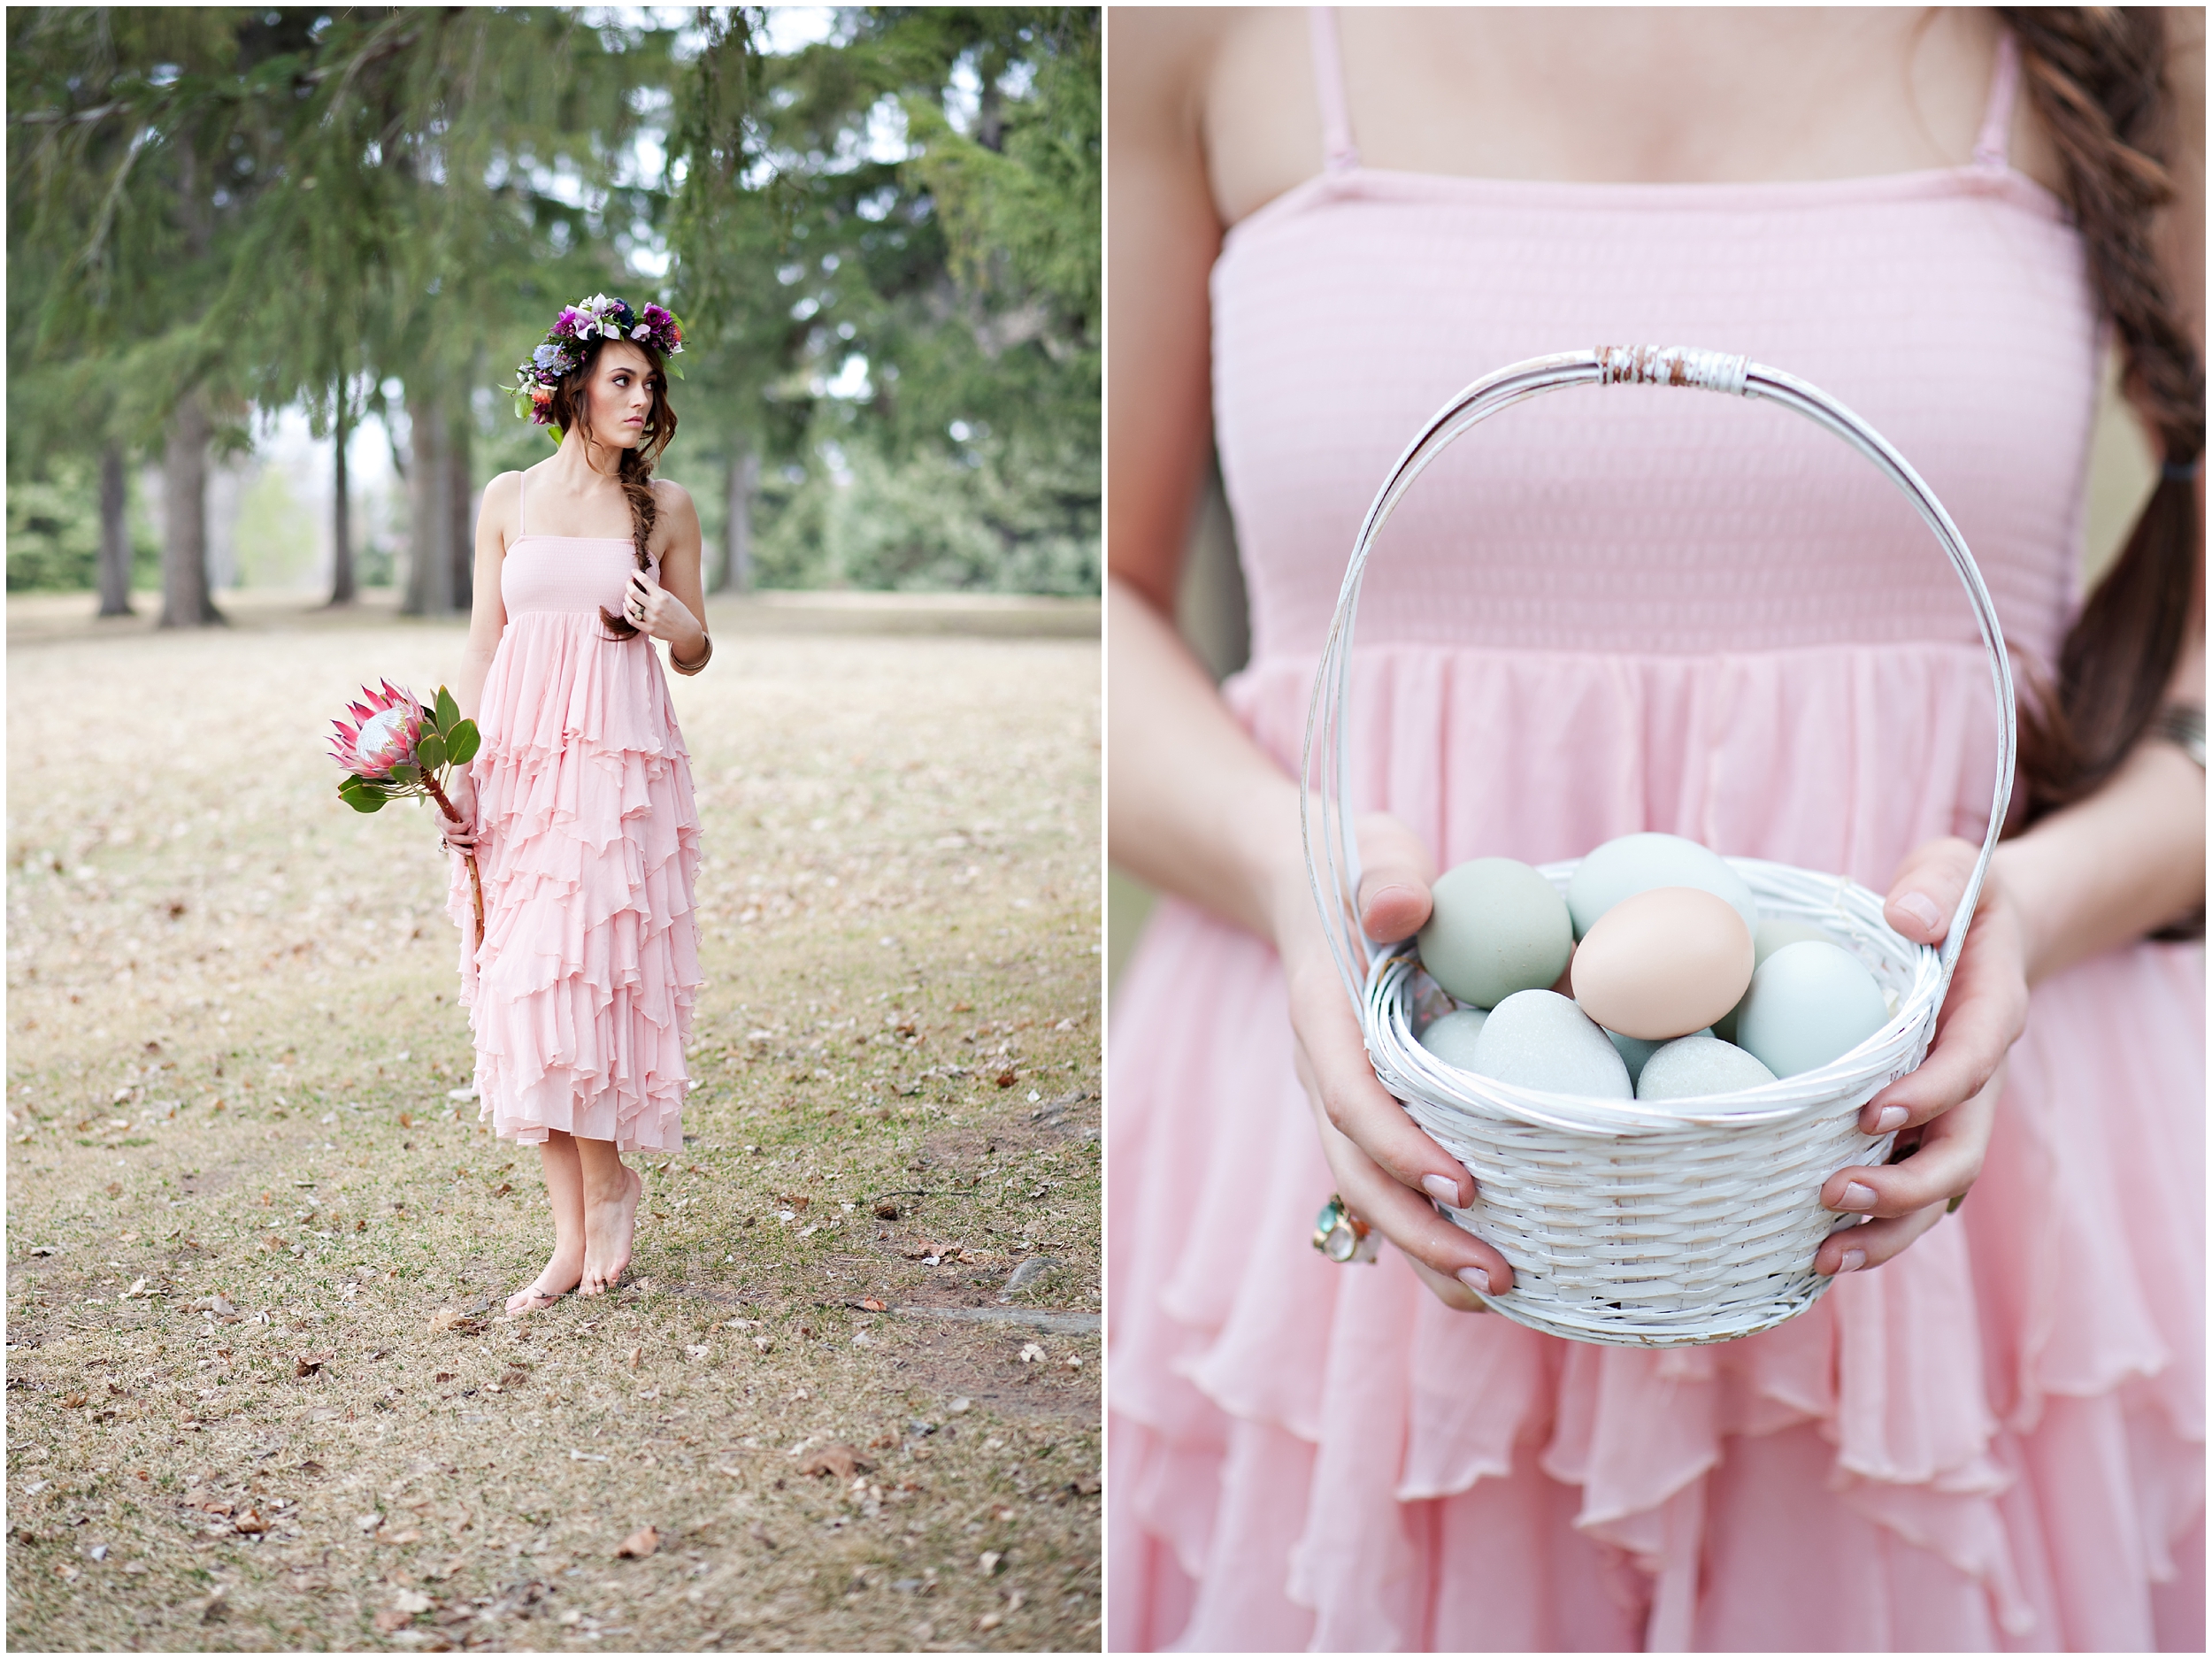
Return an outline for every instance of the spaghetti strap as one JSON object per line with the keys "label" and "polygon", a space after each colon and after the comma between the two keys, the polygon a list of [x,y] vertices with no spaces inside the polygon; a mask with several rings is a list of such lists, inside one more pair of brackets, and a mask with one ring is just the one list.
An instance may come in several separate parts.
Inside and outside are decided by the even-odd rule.
{"label": "spaghetti strap", "polygon": [[2008,165],[2008,143],[2012,112],[2016,95],[2020,68],[2016,39],[2009,29],[2001,32],[1985,111],[1974,147],[1973,165],[1985,169],[2002,170]]}
{"label": "spaghetti strap", "polygon": [[1333,174],[1355,171],[1360,164],[1351,131],[1342,73],[1335,7],[1314,6],[1309,8],[1310,53],[1317,95],[1322,118],[1325,172]]}

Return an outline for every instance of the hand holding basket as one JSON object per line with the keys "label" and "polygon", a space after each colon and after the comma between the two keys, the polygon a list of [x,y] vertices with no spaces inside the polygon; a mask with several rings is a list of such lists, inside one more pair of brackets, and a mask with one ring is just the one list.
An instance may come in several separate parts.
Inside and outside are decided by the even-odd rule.
{"label": "hand holding basket", "polygon": [[[1320,665],[1310,715],[1303,769],[1307,864],[1335,967],[1356,1008],[1374,1072],[1423,1129],[1463,1164],[1478,1185],[1472,1204],[1448,1213],[1501,1252],[1513,1267],[1513,1287],[1490,1299],[1495,1310],[1540,1330],[1588,1340],[1657,1347],[1728,1339],[1777,1325],[1810,1305],[1831,1281],[1813,1270],[1814,1252],[1845,1219],[1821,1204],[1821,1185],[1843,1164],[1880,1163],[1889,1141],[1860,1133],[1859,1108],[1922,1061],[1964,942],[2010,795],[2015,742],[2013,686],[1994,609],[1962,537],[1925,484],[1878,433],[1815,387],[1741,358],[1681,349],[1612,348],[1531,360],[1484,378],[1446,405],[1400,457],[1362,525]],[[1989,660],[1999,714],[1999,761],[1988,828],[1939,951],[1905,939],[1886,923],[1880,897],[1841,878],[1755,860],[1731,859],[1769,916],[1813,920],[1848,944],[1899,1002],[1894,1018],[1865,1043],[1827,1066],[1741,1094],[1691,1102],[1599,1101],[1522,1089],[1441,1064],[1413,1039],[1417,961],[1410,946],[1371,947],[1353,914],[1360,872],[1351,820],[1346,709],[1357,601],[1374,541],[1406,491],[1441,451],[1483,420],[1526,398],[1572,387],[1625,383],[1704,389],[1778,402],[1853,445],[1911,501],[1947,554],[1969,596]],[[1563,887],[1575,867],[1571,861],[1542,871]]]}

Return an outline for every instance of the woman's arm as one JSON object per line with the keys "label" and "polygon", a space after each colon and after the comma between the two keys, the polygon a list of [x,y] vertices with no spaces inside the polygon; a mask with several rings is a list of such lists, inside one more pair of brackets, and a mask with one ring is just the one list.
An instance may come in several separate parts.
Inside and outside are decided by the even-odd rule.
{"label": "woman's arm", "polygon": [[[487,485],[481,502],[476,532],[471,620],[456,684],[451,687],[463,718],[474,721],[479,716],[483,689],[506,622],[501,581],[509,526],[518,517],[521,475],[511,472],[498,475]],[[465,821],[443,820],[447,842],[459,849],[472,848],[475,841],[475,800],[472,764],[456,767],[447,795]]]}
{"label": "woman's arm", "polygon": [[642,632],[669,643],[672,665],[694,672],[703,664],[708,648],[703,587],[703,538],[695,507],[687,489],[672,481],[662,480],[653,484],[659,514],[656,539],[660,541],[658,582],[640,571],[633,572],[629,588],[644,612]]}
{"label": "woman's arm", "polygon": [[[1466,1286],[1508,1288],[1511,1270],[1494,1250],[1438,1214],[1424,1193],[1463,1205],[1473,1186],[1459,1164],[1413,1125],[1367,1065],[1357,1022],[1333,971],[1308,886],[1300,843],[1297,787],[1235,722],[1170,620],[1183,546],[1209,444],[1209,274],[1221,239],[1201,135],[1202,93],[1223,14],[1149,9],[1109,12],[1114,61],[1109,119],[1113,326],[1110,332],[1109,687],[1110,854],[1134,876],[1205,907],[1272,942],[1284,961],[1297,1068],[1310,1095],[1324,1150],[1344,1199],[1402,1250],[1435,1292],[1457,1307],[1478,1306]],[[1412,932],[1426,911],[1427,856],[1402,827],[1378,819],[1363,823],[1363,907],[1371,933],[1394,939]]]}
{"label": "woman's arm", "polygon": [[[2205,894],[2205,782],[2203,770],[2168,741],[2143,739],[2101,788],[1997,848],[1929,1056],[1921,1067],[1869,1102],[1861,1126],[1882,1133],[1901,1122],[1918,1148],[1901,1164],[1839,1171],[1822,1189],[1829,1208],[1871,1214],[1873,1224],[1832,1235],[1815,1259],[1821,1272],[1879,1264],[1930,1228],[1977,1179],[1992,1127],[2005,1055],[2025,1022],[2028,986],[2073,964],[2141,937],[2201,905]],[[2168,68],[2178,120],[2171,203],[2154,228],[2163,274],[2200,357],[2204,334],[2204,18],[2201,9],[2175,8],[2167,11],[2171,45]],[[1948,840],[1916,850],[1892,887],[1886,918],[1908,939],[1939,944],[1969,878],[1976,849]],[[2202,703],[2204,694],[2203,478],[2195,482],[2197,572],[2182,657],[2165,690],[2168,700]]]}
{"label": "woman's arm", "polygon": [[[2008,885],[2020,899],[2031,981],[2182,917],[2204,901],[2205,797],[2203,772],[2170,742],[2154,738],[2141,741],[2098,794],[2048,817],[1997,851]],[[2173,198],[2154,228],[2162,272],[2200,360],[2204,348],[2205,254],[2204,11],[2168,8],[2170,91],[2177,122],[2172,172]],[[2203,545],[2204,480],[2197,478],[2198,567],[2188,632],[2180,662],[2166,689],[2167,701],[2203,704],[2205,695]]]}
{"label": "woman's arm", "polygon": [[464,718],[474,720],[479,712],[482,691],[506,621],[501,580],[509,524],[515,520],[519,501],[520,474],[511,472],[497,475],[485,487],[476,530],[471,620],[454,694]]}

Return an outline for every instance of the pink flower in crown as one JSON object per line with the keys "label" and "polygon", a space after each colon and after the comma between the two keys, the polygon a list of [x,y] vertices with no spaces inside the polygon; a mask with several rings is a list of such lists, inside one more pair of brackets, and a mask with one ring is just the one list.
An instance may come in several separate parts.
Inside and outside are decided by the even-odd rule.
{"label": "pink flower in crown", "polygon": [[333,756],[346,771],[367,780],[388,777],[393,767],[414,758],[426,713],[417,699],[385,680],[380,687],[363,687],[361,701],[348,705],[354,722],[334,721],[336,733],[332,747]]}

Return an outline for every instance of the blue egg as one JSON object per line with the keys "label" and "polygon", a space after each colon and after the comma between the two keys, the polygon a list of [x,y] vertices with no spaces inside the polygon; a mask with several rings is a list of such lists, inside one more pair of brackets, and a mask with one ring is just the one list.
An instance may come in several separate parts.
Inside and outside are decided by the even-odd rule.
{"label": "blue egg", "polygon": [[1886,998],[1870,971],[1849,952],[1832,943],[1808,941],[1783,946],[1756,968],[1737,1018],[1738,1043],[1780,1079],[1816,1070],[1843,1056],[1881,1029],[1890,1018]]}

